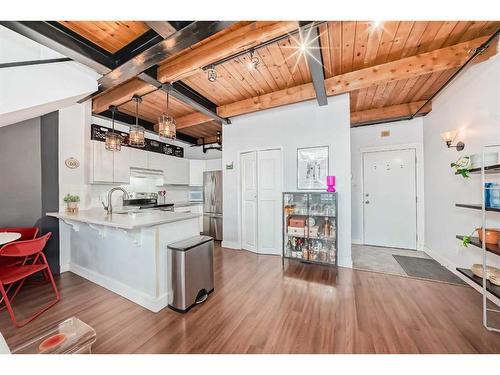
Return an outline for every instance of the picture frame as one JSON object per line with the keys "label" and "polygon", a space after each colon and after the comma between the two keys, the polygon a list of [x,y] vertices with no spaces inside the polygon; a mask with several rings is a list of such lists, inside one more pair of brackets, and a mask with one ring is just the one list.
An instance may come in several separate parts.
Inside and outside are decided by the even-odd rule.
{"label": "picture frame", "polygon": [[329,146],[314,146],[316,147],[297,148],[297,190],[321,190],[326,189],[326,178],[329,172]]}

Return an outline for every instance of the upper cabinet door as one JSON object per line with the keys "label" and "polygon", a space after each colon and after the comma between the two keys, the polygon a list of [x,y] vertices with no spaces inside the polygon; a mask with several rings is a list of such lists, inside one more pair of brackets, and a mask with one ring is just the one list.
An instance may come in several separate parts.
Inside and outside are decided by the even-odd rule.
{"label": "upper cabinet door", "polygon": [[206,165],[206,161],[204,160],[189,160],[189,185],[192,186],[202,186],[203,184],[203,172],[205,172]]}
{"label": "upper cabinet door", "polygon": [[170,185],[189,185],[189,160],[172,156],[164,156],[166,163],[166,168],[164,173],[165,179],[165,184]]}
{"label": "upper cabinet door", "polygon": [[117,183],[121,183],[130,184],[130,152],[132,149],[128,147],[122,147],[120,151],[111,152],[114,154],[114,165],[113,182]]}
{"label": "upper cabinet door", "polygon": [[91,166],[93,170],[91,183],[114,183],[113,177],[114,151],[110,151],[105,149],[105,143],[103,142],[92,140],[93,165]]}
{"label": "upper cabinet door", "polygon": [[148,167],[148,154],[150,153],[144,150],[133,148],[129,148],[130,160],[130,167],[133,168],[140,168],[147,169]]}
{"label": "upper cabinet door", "polygon": [[222,159],[210,159],[206,160],[206,171],[215,171],[222,170]]}
{"label": "upper cabinet door", "polygon": [[166,156],[162,154],[151,152],[146,152],[148,159],[148,167],[149,169],[160,170],[166,172],[167,168]]}

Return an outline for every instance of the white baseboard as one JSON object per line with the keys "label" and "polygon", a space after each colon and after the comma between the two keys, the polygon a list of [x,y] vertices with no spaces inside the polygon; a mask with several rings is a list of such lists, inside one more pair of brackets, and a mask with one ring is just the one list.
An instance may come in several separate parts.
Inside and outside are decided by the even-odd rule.
{"label": "white baseboard", "polygon": [[66,264],[61,264],[60,267],[60,273],[62,273],[70,271],[70,266],[67,262]]}
{"label": "white baseboard", "polygon": [[123,297],[128,299],[133,302],[142,306],[155,313],[167,306],[168,302],[168,292],[158,297],[153,297],[118,281],[101,274],[96,273],[96,272],[72,263],[68,266],[70,271]]}
{"label": "white baseboard", "polygon": [[362,241],[359,239],[351,239],[351,244],[359,245],[363,245]]}
{"label": "white baseboard", "polygon": [[222,247],[233,249],[237,249],[239,250],[241,249],[241,245],[238,242],[226,241],[223,240],[221,244]]}

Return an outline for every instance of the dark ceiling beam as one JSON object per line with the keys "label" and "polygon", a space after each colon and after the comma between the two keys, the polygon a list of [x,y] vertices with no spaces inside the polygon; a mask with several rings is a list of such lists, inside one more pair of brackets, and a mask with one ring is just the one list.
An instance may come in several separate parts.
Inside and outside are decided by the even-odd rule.
{"label": "dark ceiling beam", "polygon": [[0,69],[3,68],[8,68],[26,66],[57,63],[62,62],[64,62],[73,61],[69,58],[64,57],[64,58],[43,59],[37,60],[33,60],[21,61],[5,63],[0,63]]}
{"label": "dark ceiling beam", "polygon": [[301,40],[306,44],[307,48],[305,54],[310,73],[311,73],[312,81],[316,96],[319,106],[324,106],[328,104],[328,102],[325,85],[325,78],[323,69],[323,65],[318,27],[314,26],[307,26],[310,22],[301,21],[300,36]]}
{"label": "dark ceiling beam", "polygon": [[80,40],[56,27],[48,22],[40,21],[1,21],[0,24],[7,28],[20,34],[45,46],[104,75],[110,73],[114,63],[109,55],[98,49]]}
{"label": "dark ceiling beam", "polygon": [[168,92],[174,97],[198,111],[203,113],[217,121],[221,122],[223,124],[229,124],[230,120],[216,114],[216,105],[210,102],[205,98],[195,92],[187,86],[179,82],[172,84],[168,83],[164,84],[157,80],[157,79],[146,73],[140,73],[137,77],[143,81],[163,91]]}
{"label": "dark ceiling beam", "polygon": [[190,24],[179,30],[167,38],[134,57],[99,79],[100,90],[103,91],[118,85],[154,66],[171,56],[217,33],[234,24],[232,21],[197,21]]}
{"label": "dark ceiling beam", "polygon": [[168,21],[145,21],[146,24],[164,39],[168,38],[169,37],[177,31],[177,29]]}

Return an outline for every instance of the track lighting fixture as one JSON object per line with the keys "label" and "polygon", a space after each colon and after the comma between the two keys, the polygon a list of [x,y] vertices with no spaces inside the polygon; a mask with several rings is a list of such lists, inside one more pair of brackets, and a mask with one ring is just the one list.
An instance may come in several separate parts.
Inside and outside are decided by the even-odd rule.
{"label": "track lighting fixture", "polygon": [[208,81],[213,82],[215,82],[217,79],[217,72],[215,68],[215,65],[211,64],[207,69],[207,77]]}
{"label": "track lighting fixture", "polygon": [[255,70],[259,67],[260,63],[259,57],[255,56],[255,52],[252,48],[249,52],[250,56],[249,69],[253,69]]}

